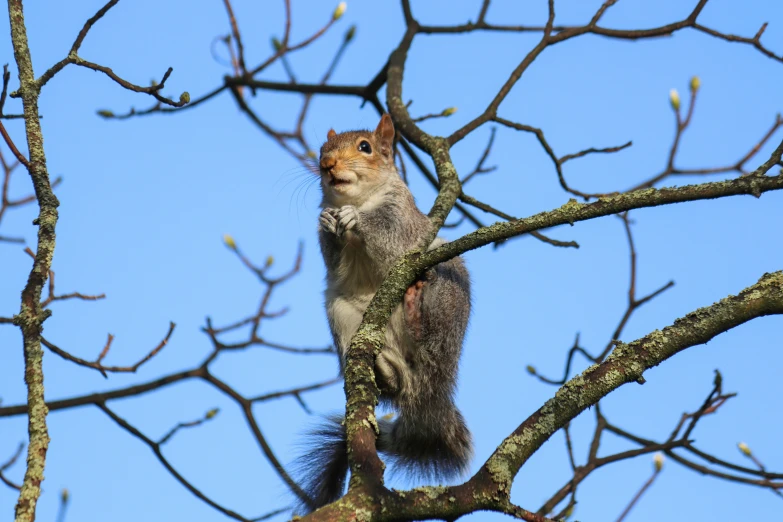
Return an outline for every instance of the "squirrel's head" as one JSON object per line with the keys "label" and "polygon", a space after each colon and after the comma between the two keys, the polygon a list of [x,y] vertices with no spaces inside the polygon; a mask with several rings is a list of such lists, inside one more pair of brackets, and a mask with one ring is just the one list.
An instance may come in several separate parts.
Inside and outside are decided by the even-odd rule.
{"label": "squirrel's head", "polygon": [[320,169],[321,183],[325,202],[330,205],[339,206],[350,204],[359,204],[392,177],[397,177],[393,154],[394,125],[389,114],[384,114],[375,131],[351,131],[338,134],[332,129],[328,132],[326,141],[320,151]]}

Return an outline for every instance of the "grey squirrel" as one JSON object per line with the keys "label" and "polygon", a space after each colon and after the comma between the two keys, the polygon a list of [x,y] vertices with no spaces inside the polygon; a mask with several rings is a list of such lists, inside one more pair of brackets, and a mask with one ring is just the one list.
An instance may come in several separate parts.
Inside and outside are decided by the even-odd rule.
{"label": "grey squirrel", "polygon": [[[440,480],[466,472],[472,453],[471,435],[454,401],[459,360],[470,311],[470,279],[462,260],[458,257],[433,267],[406,291],[403,301],[394,311],[387,326],[385,347],[375,361],[375,378],[381,392],[380,400],[397,411],[395,420],[379,419],[378,450],[400,468],[416,476]],[[341,372],[346,352],[368,305],[395,261],[406,252],[418,247],[431,229],[430,221],[416,206],[412,194],[400,177],[394,163],[394,126],[389,114],[384,114],[375,131],[328,132],[327,140],[320,150],[320,173],[323,196],[319,225],[319,240],[327,271],[325,301],[329,324],[339,354]],[[298,459],[298,466],[304,476],[303,486],[310,499],[301,507],[309,512],[338,499],[343,494],[348,470],[346,436],[341,416],[335,416],[311,434],[308,452]],[[429,248],[435,248],[446,241],[438,237]]]}

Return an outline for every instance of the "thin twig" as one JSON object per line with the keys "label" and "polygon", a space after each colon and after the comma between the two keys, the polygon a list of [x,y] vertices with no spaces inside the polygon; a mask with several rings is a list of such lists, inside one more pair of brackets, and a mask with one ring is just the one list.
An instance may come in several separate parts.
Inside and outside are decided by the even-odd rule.
{"label": "thin twig", "polygon": [[20,163],[29,169],[30,165],[28,160],[17,148],[12,139],[5,128],[5,127],[0,119],[0,134],[11,151]]}
{"label": "thin twig", "polygon": [[143,442],[150,448],[159,461],[169,473],[189,491],[198,498],[221,513],[233,519],[245,522],[249,522],[249,519],[219,504],[207,496],[203,493],[180,474],[165,457],[161,450],[160,444],[152,440],[114,412],[103,402],[100,402],[95,405],[109,416],[112,420],[129,433]]}
{"label": "thin twig", "polygon": [[167,333],[161,342],[142,358],[132,365],[128,366],[107,366],[102,364],[102,361],[108,352],[112,343],[114,336],[110,334],[104,347],[95,361],[89,361],[75,356],[58,347],[42,337],[41,342],[55,354],[78,365],[97,370],[106,378],[108,378],[108,373],[134,373],[144,364],[150,360],[162,350],[167,345],[169,340],[175,329],[175,323],[171,322]]}
{"label": "thin twig", "polygon": [[15,452],[5,463],[0,466],[0,481],[1,481],[10,488],[18,491],[21,490],[21,486],[12,481],[5,476],[4,472],[14,465],[15,463],[21,455],[24,448],[24,443],[20,443]]}
{"label": "thin twig", "polygon": [[630,512],[636,504],[653,483],[660,473],[660,471],[657,467],[653,472],[649,479],[645,482],[639,490],[634,496],[618,518],[616,522],[622,522]]}

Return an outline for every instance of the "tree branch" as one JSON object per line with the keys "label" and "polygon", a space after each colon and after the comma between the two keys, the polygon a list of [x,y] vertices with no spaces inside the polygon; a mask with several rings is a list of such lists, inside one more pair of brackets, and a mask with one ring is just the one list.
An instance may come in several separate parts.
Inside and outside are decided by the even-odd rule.
{"label": "tree branch", "polygon": [[[765,191],[783,189],[783,175],[769,177],[763,174],[780,160],[783,150],[782,142],[770,158],[751,176],[735,180],[674,188],[651,189],[609,197],[590,204],[580,204],[573,200],[558,209],[524,219],[494,225],[481,229],[431,251],[422,253],[415,251],[405,254],[392,269],[367,309],[362,322],[349,347],[345,369],[346,410],[349,457],[352,472],[349,491],[382,488],[382,466],[375,447],[375,417],[374,410],[379,392],[374,379],[374,359],[385,343],[385,326],[392,311],[402,299],[402,294],[415,279],[428,268],[462,253],[495,241],[540,229],[623,212],[631,209],[739,194],[760,194]],[[541,431],[538,419],[546,410],[548,423],[565,417],[553,417],[552,405],[548,402],[540,412],[521,426],[512,438],[518,441],[521,433],[535,441],[530,450],[508,461],[509,439],[502,445],[483,469],[500,468],[513,470],[502,486],[510,491],[511,481],[521,465],[554,431]],[[557,429],[589,405],[598,401],[601,397],[595,394],[593,402],[571,404],[572,415],[558,424]],[[626,382],[616,381],[604,394]],[[566,390],[572,385],[572,381],[565,385]],[[609,358],[604,364],[614,360],[615,356]],[[641,378],[640,371],[633,380]]]}
{"label": "tree branch", "polygon": [[[524,422],[506,439],[473,477],[462,485],[451,487],[426,487],[408,491],[389,491],[380,485],[361,480],[341,499],[313,513],[302,520],[358,520],[357,513],[362,513],[363,520],[391,520],[386,513],[393,513],[394,519],[452,519],[481,509],[514,514],[525,520],[547,520],[542,516],[519,508],[510,509],[508,500],[513,479],[522,465],[550,436],[583,411],[625,383],[638,381],[644,372],[687,348],[705,343],[717,335],[755,318],[773,314],[783,314],[783,271],[765,275],[755,284],[710,306],[696,310],[660,331],[656,331],[629,344],[618,343],[616,349],[603,363],[593,366],[561,387],[552,399]],[[593,468],[610,462],[661,450],[671,454],[671,448],[683,445],[683,440],[660,444],[644,441],[646,447],[591,461]],[[362,330],[353,340],[368,338]],[[369,486],[373,494],[365,494]]]}
{"label": "tree branch", "polygon": [[161,450],[161,444],[166,441],[155,442],[141,432],[136,428],[115,413],[103,402],[99,402],[95,404],[100,409],[116,423],[128,432],[146,444],[152,451],[156,457],[166,470],[179,482],[195,496],[216,510],[230,518],[244,522],[251,522],[247,518],[219,504],[207,496],[194,486],[177,471],[163,454]]}
{"label": "tree branch", "polygon": [[51,313],[41,306],[41,295],[51,266],[55,245],[55,228],[58,217],[57,207],[59,203],[51,188],[43,144],[43,138],[39,119],[38,100],[39,91],[34,75],[24,20],[22,0],[9,0],[8,5],[11,34],[20,85],[18,94],[22,99],[29,158],[28,171],[31,177],[39,207],[39,213],[34,223],[38,225],[37,253],[26,284],[22,292],[20,312],[13,320],[22,332],[27,393],[29,442],[27,452],[27,466],[15,510],[15,522],[34,522],[37,503],[40,494],[49,441],[46,417],[48,412],[44,397],[41,337],[44,322]]}
{"label": "tree branch", "polygon": [[627,344],[618,342],[614,351],[603,363],[593,366],[561,387],[552,399],[524,422],[502,443],[470,482],[489,477],[505,491],[509,490],[514,477],[524,463],[550,436],[585,409],[624,384],[637,381],[644,372],[687,348],[705,343],[719,334],[755,318],[773,314],[783,314],[783,270],[770,274],[766,274],[755,284],[743,290],[736,296],[729,296],[710,306],[697,310],[678,320],[672,325]]}
{"label": "tree branch", "polygon": [[102,364],[102,361],[109,352],[114,336],[109,333],[107,342],[95,361],[88,361],[72,355],[53,344],[44,338],[41,338],[41,342],[48,348],[57,355],[78,365],[97,370],[106,378],[108,378],[107,372],[112,373],[135,373],[139,367],[146,363],[161,351],[167,344],[175,328],[175,323],[171,322],[167,333],[162,341],[156,346],[145,356],[135,363],[129,366],[106,366]]}

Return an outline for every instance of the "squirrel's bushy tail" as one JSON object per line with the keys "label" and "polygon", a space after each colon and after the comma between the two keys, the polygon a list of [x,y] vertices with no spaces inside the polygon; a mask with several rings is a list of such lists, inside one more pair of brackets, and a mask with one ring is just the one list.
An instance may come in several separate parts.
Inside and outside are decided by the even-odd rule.
{"label": "squirrel's bushy tail", "polygon": [[[380,436],[377,441],[378,451],[390,457],[397,468],[416,478],[445,479],[460,475],[467,471],[472,454],[471,436],[461,414],[453,405],[442,408],[417,408],[417,412],[405,410],[394,420],[379,419]],[[301,511],[310,512],[339,499],[344,493],[348,469],[346,434],[341,416],[328,417],[327,422],[309,434],[308,452],[297,459],[296,467],[304,490],[310,498],[310,503],[301,502]]]}
{"label": "squirrel's bushy tail", "polygon": [[307,434],[304,441],[308,450],[294,461],[295,474],[300,477],[300,485],[309,498],[309,503],[300,498],[298,512],[308,513],[340,498],[343,494],[349,467],[347,452],[346,432],[340,415],[334,415],[327,418],[323,424]]}
{"label": "squirrel's bushy tail", "polygon": [[415,408],[405,408],[395,420],[379,420],[380,436],[377,442],[378,450],[391,458],[396,468],[415,478],[445,480],[461,475],[467,471],[472,455],[472,443],[470,433],[461,414],[452,403],[437,406],[430,404]]}

